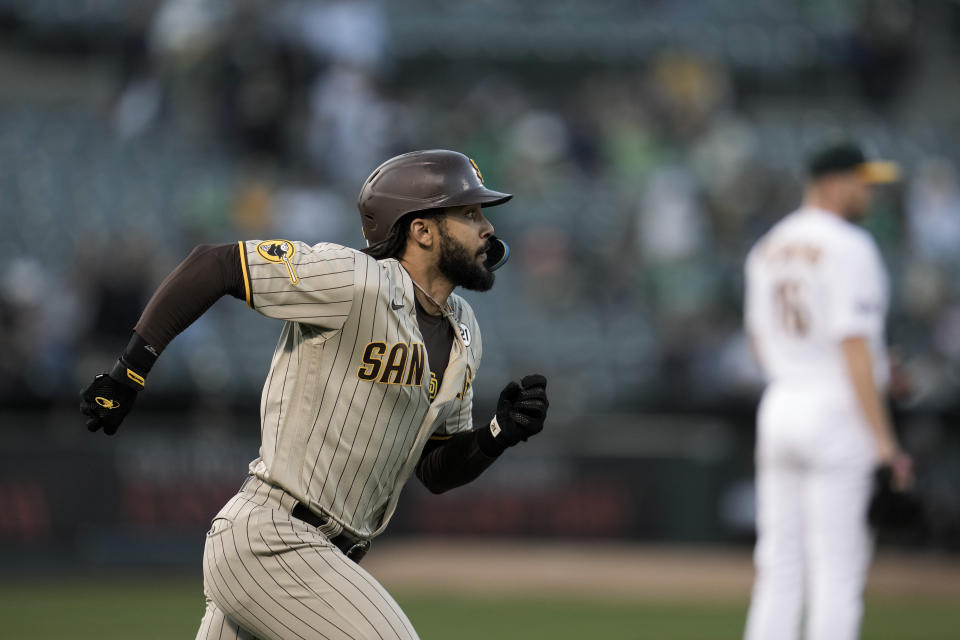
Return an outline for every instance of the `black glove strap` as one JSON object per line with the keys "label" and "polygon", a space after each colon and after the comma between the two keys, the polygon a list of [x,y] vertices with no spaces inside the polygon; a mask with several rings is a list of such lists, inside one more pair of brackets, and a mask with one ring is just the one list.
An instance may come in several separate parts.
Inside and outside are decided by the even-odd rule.
{"label": "black glove strap", "polygon": [[109,373],[109,377],[118,383],[135,391],[139,391],[145,388],[145,376],[134,369],[121,357],[117,361]]}
{"label": "black glove strap", "polygon": [[492,457],[498,457],[508,446],[501,441],[498,441],[495,436],[494,431],[500,432],[500,426],[496,424],[497,418],[495,416],[488,425],[483,426],[477,430],[477,444],[479,449],[486,455]]}
{"label": "black glove strap", "polygon": [[128,344],[121,355],[121,359],[131,368],[144,377],[150,372],[159,355],[159,351],[145,341],[138,333],[134,332]]}
{"label": "black glove strap", "polygon": [[145,379],[150,370],[158,357],[156,350],[152,347],[135,332],[134,332],[127,346],[109,374],[112,379],[136,391],[140,391],[145,388]]}

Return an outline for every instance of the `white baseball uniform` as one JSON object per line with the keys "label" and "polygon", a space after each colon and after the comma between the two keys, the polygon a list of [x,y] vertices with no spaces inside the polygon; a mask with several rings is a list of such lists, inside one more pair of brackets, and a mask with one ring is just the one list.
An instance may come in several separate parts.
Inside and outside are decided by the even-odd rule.
{"label": "white baseball uniform", "polygon": [[[208,608],[197,638],[256,638],[415,639],[417,635],[399,607],[376,580],[332,545],[328,539],[344,534],[367,541],[384,530],[394,511],[402,487],[412,473],[429,438],[451,435],[472,429],[472,382],[482,355],[480,332],[469,304],[454,294],[448,300],[456,337],[439,388],[433,388],[427,352],[416,318],[414,283],[396,259],[377,260],[355,249],[324,243],[313,246],[282,240],[241,242],[240,252],[247,285],[247,303],[262,314],[286,321],[261,395],[261,456],[250,464],[251,481],[216,515],[204,551],[204,580]],[[319,529],[291,516],[291,509],[299,502],[328,523]]]}
{"label": "white baseball uniform", "polygon": [[862,610],[862,592],[872,551],[872,542],[866,517],[876,456],[874,438],[853,391],[840,344],[848,337],[864,337],[868,342],[879,389],[887,384],[888,364],[884,343],[884,319],[889,299],[886,277],[879,251],[868,233],[831,212],[805,206],[777,223],[751,250],[746,263],[745,325],[755,344],[768,381],[758,412],[756,577],[745,635],[746,640],[792,640],[798,637],[804,608],[807,640],[852,640],[858,636]]}

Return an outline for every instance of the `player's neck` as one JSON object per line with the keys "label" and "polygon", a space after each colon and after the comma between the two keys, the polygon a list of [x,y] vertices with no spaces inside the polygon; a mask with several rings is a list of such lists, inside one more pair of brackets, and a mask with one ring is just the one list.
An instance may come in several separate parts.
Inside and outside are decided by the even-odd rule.
{"label": "player's neck", "polygon": [[841,218],[846,217],[841,212],[843,208],[842,204],[834,199],[827,197],[823,194],[814,190],[809,190],[803,202],[804,207],[813,208],[833,214]]}
{"label": "player's neck", "polygon": [[416,259],[409,259],[405,257],[400,259],[400,263],[409,274],[415,285],[415,295],[425,310],[432,315],[441,315],[443,307],[447,306],[447,300],[455,287],[439,270],[435,265],[427,265]]}

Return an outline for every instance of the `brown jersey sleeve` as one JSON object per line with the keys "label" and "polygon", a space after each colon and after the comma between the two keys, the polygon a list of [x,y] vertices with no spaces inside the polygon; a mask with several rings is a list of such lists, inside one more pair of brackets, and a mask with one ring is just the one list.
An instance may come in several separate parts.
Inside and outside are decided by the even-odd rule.
{"label": "brown jersey sleeve", "polygon": [[196,320],[223,295],[228,294],[241,300],[248,299],[248,283],[244,272],[239,243],[218,245],[199,245],[165,278],[151,298],[134,329],[141,337],[159,353],[168,345],[171,340]]}

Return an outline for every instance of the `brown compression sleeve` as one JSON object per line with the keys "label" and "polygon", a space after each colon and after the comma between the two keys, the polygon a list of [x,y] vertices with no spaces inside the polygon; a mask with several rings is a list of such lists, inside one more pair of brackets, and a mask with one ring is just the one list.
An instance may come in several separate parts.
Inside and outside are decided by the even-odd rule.
{"label": "brown compression sleeve", "polygon": [[434,439],[428,442],[416,467],[416,475],[431,492],[439,494],[472,481],[495,462],[499,454],[490,455],[481,449],[478,437],[479,429],[464,433],[460,433],[443,440]]}
{"label": "brown compression sleeve", "polygon": [[199,245],[162,282],[148,303],[134,329],[145,341],[159,352],[163,350],[173,338],[184,330],[204,313],[215,302],[225,294],[241,299],[246,299],[246,286],[238,243],[219,245]]}

